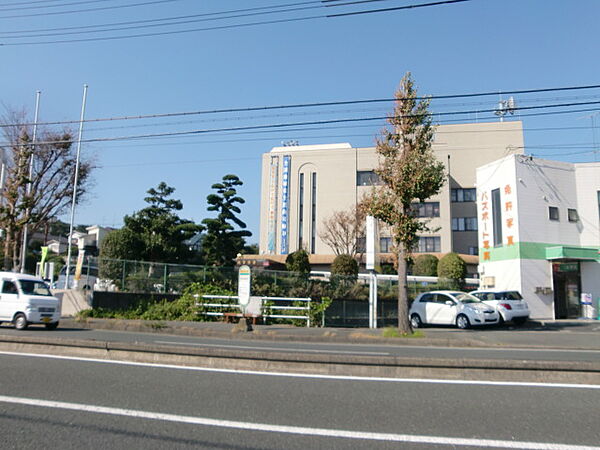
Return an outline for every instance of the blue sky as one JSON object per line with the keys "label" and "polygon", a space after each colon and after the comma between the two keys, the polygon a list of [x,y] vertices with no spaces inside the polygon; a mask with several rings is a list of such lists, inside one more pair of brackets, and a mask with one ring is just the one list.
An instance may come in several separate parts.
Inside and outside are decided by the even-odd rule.
{"label": "blue sky", "polygon": [[[86,119],[260,106],[391,97],[405,71],[411,71],[422,94],[438,95],[600,84],[600,64],[597,47],[600,4],[597,0],[473,0],[462,3],[417,9],[129,39],[59,44],[0,46],[1,65],[0,101],[6,108],[26,108],[33,114],[36,90],[42,90],[40,121],[79,120],[83,83],[89,84]],[[258,241],[261,154],[287,140],[298,140],[300,144],[349,142],[354,146],[371,146],[382,121],[368,121],[332,128],[277,130],[266,133],[212,133],[199,136],[84,143],[83,152],[98,162],[93,192],[76,211],[76,223],[121,226],[123,216],[144,207],[145,191],[163,181],[176,188],[175,197],[184,201],[183,217],[197,221],[207,217],[206,200],[211,185],[228,173],[237,174],[245,183],[239,192],[246,200],[242,216],[255,236],[250,241]],[[73,39],[91,36],[75,35],[46,38],[9,39],[8,32],[134,21],[305,2],[278,0],[178,0],[109,10],[12,18],[8,16],[136,4],[143,0],[103,0],[69,6],[55,6],[78,1],[54,0],[27,5],[48,7],[27,10],[20,0],[8,0],[0,3],[0,43],[10,44],[47,39]],[[85,124],[84,139],[101,138],[278,123],[381,116],[391,109],[391,103],[93,123]],[[593,142],[600,144],[600,131],[593,132],[591,112],[524,117],[526,152],[542,157],[572,161],[594,161]],[[406,5],[420,1],[392,0],[349,6],[344,6],[140,30],[108,32],[104,36],[195,28]],[[570,92],[554,92],[515,96],[519,106],[600,100],[600,89]],[[433,112],[495,108],[499,96],[439,101],[433,103]],[[584,107],[600,112],[598,104]],[[600,127],[600,115],[593,120]]]}

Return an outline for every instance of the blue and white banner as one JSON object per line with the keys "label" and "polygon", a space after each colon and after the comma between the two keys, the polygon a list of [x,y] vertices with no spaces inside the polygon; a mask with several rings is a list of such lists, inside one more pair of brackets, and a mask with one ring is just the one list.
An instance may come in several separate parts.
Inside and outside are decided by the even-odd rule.
{"label": "blue and white banner", "polygon": [[289,195],[290,179],[291,157],[290,155],[284,155],[283,158],[282,181],[282,193],[281,198],[282,198],[281,221],[281,254],[287,254],[289,250],[288,237],[289,207]]}
{"label": "blue and white banner", "polygon": [[269,194],[268,228],[267,247],[267,254],[276,254],[276,240],[277,212],[278,190],[279,156],[272,156],[270,163]]}

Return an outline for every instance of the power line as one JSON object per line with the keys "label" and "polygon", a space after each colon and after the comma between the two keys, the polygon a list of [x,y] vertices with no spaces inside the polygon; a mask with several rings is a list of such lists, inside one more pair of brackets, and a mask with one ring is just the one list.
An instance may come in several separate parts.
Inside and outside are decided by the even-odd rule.
{"label": "power line", "polygon": [[[394,98],[382,98],[380,99],[350,100],[341,101],[304,103],[260,106],[206,110],[152,114],[146,115],[123,116],[89,119],[84,120],[85,123],[129,120],[150,119],[186,116],[230,113],[239,112],[248,112],[300,108],[308,108],[328,106],[341,106],[346,105],[391,102],[398,100]],[[594,85],[565,86],[561,87],[503,91],[503,95],[515,95],[548,92],[560,92],[580,90],[596,89],[600,89],[600,84]],[[488,91],[487,92],[456,94],[426,96],[416,97],[417,100],[428,99],[434,100],[442,99],[470,98],[474,97],[495,96],[499,95],[497,91]],[[40,122],[36,125],[66,125],[80,123],[74,119],[69,121],[54,121]],[[35,123],[14,123],[10,124],[0,124],[0,128],[20,126],[33,126]],[[485,112],[485,110],[475,110],[470,113],[476,113]]]}
{"label": "power line", "polygon": [[[81,142],[107,142],[121,140],[132,140],[165,137],[193,135],[237,131],[276,129],[283,129],[287,127],[311,125],[322,125],[340,123],[355,123],[367,121],[386,120],[389,116],[380,116],[376,117],[356,118],[348,118],[301,122],[270,124],[241,126],[235,127],[225,127],[219,128],[158,133],[113,137],[85,139]],[[516,107],[515,111],[577,106],[582,105],[600,105],[600,101],[594,101],[592,102],[564,103],[560,104],[542,105],[520,107]],[[477,113],[492,113],[496,110],[486,110],[454,111],[432,114],[434,116],[461,115]],[[36,145],[64,143],[66,141],[40,141]],[[553,113],[565,113],[571,111],[559,111]],[[15,144],[21,146],[26,146],[31,144]],[[9,146],[12,144],[8,143],[3,146]],[[411,114],[404,117],[413,117]]]}
{"label": "power line", "polygon": [[[12,6],[10,5],[6,5],[0,6],[0,12],[16,10],[40,9],[68,6],[84,4],[97,3],[109,1],[112,0],[86,0],[84,1],[79,1],[67,3],[57,4],[52,5],[32,6],[22,6],[18,8],[6,8],[6,6]],[[33,3],[39,3],[37,2],[30,2]]]}
{"label": "power line", "polygon": [[[210,17],[228,14],[248,13],[258,11],[266,11],[268,13],[273,9],[278,9],[289,8],[307,5],[322,4],[317,0],[315,1],[289,3],[281,5],[271,6],[264,6],[252,8],[235,9],[210,13],[194,14],[190,14],[182,16],[165,17],[156,19],[134,20],[123,22],[117,22],[94,25],[86,25],[74,27],[48,28],[33,30],[5,31],[0,34],[39,33],[47,31],[55,31],[88,30],[96,28],[116,27],[126,25],[155,24],[159,22],[193,19],[204,17]],[[31,37],[52,36],[66,34],[78,34],[76,33],[54,33],[56,34],[9,37],[13,39]],[[159,24],[156,26],[166,26],[184,23],[194,22],[192,20],[187,22],[180,22]],[[276,11],[274,12],[282,12],[295,11],[295,8],[290,10]],[[238,16],[231,16],[225,18],[238,17],[243,17],[243,15]],[[111,31],[111,30],[90,31],[90,32]],[[145,28],[142,25],[138,28]]]}
{"label": "power line", "polygon": [[[30,41],[15,43],[1,43],[0,45],[5,46],[40,45],[53,44],[76,43],[127,39],[136,38],[160,36],[206,31],[213,31],[256,26],[288,23],[319,19],[324,19],[340,17],[345,14],[324,14],[319,15],[282,19],[234,24],[202,28],[198,28],[147,33],[143,33],[124,35],[87,38],[40,41]],[[355,13],[366,14],[377,13],[438,6],[462,2],[473,1],[471,0],[448,0],[444,1],[415,4],[392,8],[367,10],[360,11]],[[9,17],[3,15],[0,19]],[[176,0],[161,0],[164,1],[178,1]]]}
{"label": "power line", "polygon": [[127,8],[152,5],[156,4],[169,3],[176,2],[181,0],[154,0],[132,4],[101,7],[75,10],[61,11],[26,14],[22,15],[0,16],[0,19],[4,19],[23,18],[40,16],[59,15],[78,13],[85,12],[94,12],[106,10],[110,10]]}

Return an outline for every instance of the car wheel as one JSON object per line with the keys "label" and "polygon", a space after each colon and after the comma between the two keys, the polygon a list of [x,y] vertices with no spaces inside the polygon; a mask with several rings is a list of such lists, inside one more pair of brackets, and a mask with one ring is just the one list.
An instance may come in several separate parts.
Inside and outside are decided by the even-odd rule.
{"label": "car wheel", "polygon": [[410,320],[411,326],[414,328],[422,328],[423,326],[423,324],[419,315],[417,314],[412,314]]}
{"label": "car wheel", "polygon": [[26,317],[23,313],[18,313],[14,318],[13,322],[15,329],[20,330],[24,330],[26,329],[28,325]]}
{"label": "car wheel", "polygon": [[465,314],[461,314],[457,316],[456,320],[456,324],[458,328],[462,329],[466,329],[470,327],[470,323],[468,318]]}
{"label": "car wheel", "polygon": [[515,325],[523,325],[527,320],[527,318],[525,317],[517,317],[512,319]]}
{"label": "car wheel", "polygon": [[45,328],[48,330],[53,330],[57,328],[59,324],[59,321],[54,322],[45,324]]}

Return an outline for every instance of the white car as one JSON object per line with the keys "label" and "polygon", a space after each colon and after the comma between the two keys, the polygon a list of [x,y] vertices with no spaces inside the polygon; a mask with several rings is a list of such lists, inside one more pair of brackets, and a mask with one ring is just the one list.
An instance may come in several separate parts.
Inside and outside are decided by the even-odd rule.
{"label": "white car", "polygon": [[59,300],[52,295],[47,284],[41,279],[30,275],[8,272],[0,272],[0,322],[11,322],[17,330],[23,330],[30,324],[44,324],[47,329],[57,329],[61,313],[61,305]]}
{"label": "white car", "polygon": [[419,295],[412,304],[409,313],[409,317],[413,328],[418,328],[426,324],[449,325],[455,325],[459,328],[463,329],[474,326],[498,324],[499,320],[499,316],[497,312],[494,308],[482,302],[477,298],[467,293],[458,291],[431,291]]}
{"label": "white car", "polygon": [[530,315],[530,311],[526,302],[518,291],[514,290],[478,290],[471,293],[485,303],[495,308],[499,312],[501,322],[510,321],[517,325],[521,325],[527,321]]}

